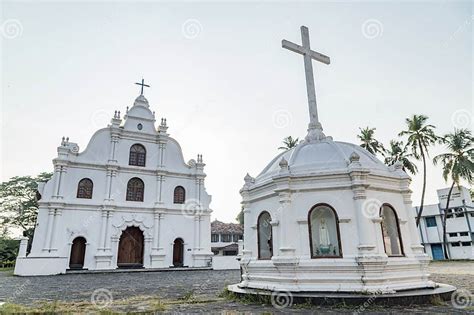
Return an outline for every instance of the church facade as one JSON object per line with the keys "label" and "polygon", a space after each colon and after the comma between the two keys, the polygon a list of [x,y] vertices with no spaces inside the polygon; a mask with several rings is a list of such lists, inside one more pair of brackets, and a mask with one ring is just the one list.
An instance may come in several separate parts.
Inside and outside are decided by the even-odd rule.
{"label": "church facade", "polygon": [[143,91],[122,119],[118,110],[114,115],[109,126],[96,132],[85,149],[81,153],[77,144],[63,138],[58,150],[58,156],[53,161],[55,174],[48,182],[39,184],[39,211],[31,251],[26,256],[26,240],[22,242],[15,269],[16,275],[43,275],[64,273],[70,269],[98,270],[103,269],[131,268],[207,267],[211,265],[210,222],[210,208],[211,196],[207,194],[204,184],[205,176],[202,156],[198,155],[196,160],[185,162],[179,143],[167,133],[168,126],[165,118],[155,129],[155,113],[151,111]]}

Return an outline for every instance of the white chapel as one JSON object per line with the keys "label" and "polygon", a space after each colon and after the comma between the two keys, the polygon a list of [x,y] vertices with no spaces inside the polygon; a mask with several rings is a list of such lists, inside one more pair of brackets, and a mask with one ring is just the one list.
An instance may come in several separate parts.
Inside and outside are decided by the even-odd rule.
{"label": "white chapel", "polygon": [[15,275],[44,275],[64,273],[68,270],[80,269],[97,270],[101,269],[134,268],[205,267],[210,265],[212,254],[210,240],[210,208],[211,196],[207,194],[204,184],[205,176],[202,155],[185,163],[180,144],[167,133],[167,120],[162,118],[159,126],[155,128],[155,115],[143,93],[144,84],[142,79],[140,94],[122,119],[120,112],[116,111],[108,126],[95,132],[86,148],[82,152],[77,144],[63,138],[54,162],[54,175],[48,182],[39,185],[39,211],[31,251],[26,257],[26,240],[22,240],[15,270]]}
{"label": "white chapel", "polygon": [[278,155],[255,178],[247,174],[241,193],[244,216],[244,248],[241,256],[242,278],[240,283],[229,286],[230,290],[241,294],[286,291],[296,294],[307,292],[359,293],[376,292],[383,294],[393,294],[400,291],[422,289],[429,291],[439,285],[428,279],[426,267],[430,259],[423,251],[412,213],[410,178],[399,163],[389,168],[366,150],[355,144],[337,141],[324,134],[318,116],[312,66],[313,59],[326,64],[330,63],[330,58],[310,49],[308,29],[304,25],[301,29],[302,46],[283,40],[282,47],[302,55],[304,59],[310,119],[307,136],[297,146]]}

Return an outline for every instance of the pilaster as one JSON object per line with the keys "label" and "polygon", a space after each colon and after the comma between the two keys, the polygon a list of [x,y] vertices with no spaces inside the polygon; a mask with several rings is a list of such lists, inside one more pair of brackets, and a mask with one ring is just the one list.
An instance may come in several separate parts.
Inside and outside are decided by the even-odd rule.
{"label": "pilaster", "polygon": [[367,195],[366,191],[369,186],[367,179],[367,177],[370,172],[369,170],[362,167],[359,161],[360,157],[355,151],[350,155],[349,173],[351,180],[351,188],[353,192],[353,195],[357,225],[359,241],[358,249],[359,253],[359,257],[363,257],[367,256],[376,255],[376,245],[372,236],[374,235],[374,224],[364,208],[367,207]]}

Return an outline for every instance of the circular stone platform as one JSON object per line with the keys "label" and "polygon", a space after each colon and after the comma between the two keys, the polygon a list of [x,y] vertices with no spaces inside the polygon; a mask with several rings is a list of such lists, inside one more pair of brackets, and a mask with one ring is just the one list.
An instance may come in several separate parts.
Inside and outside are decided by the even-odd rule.
{"label": "circular stone platform", "polygon": [[400,291],[395,293],[385,294],[369,293],[365,294],[357,293],[342,293],[328,292],[299,292],[281,291],[261,290],[259,289],[241,288],[236,284],[228,286],[228,290],[232,292],[239,297],[250,294],[265,297],[271,296],[277,303],[284,303],[288,305],[302,303],[310,303],[316,305],[333,305],[337,304],[358,305],[362,305],[367,302],[370,305],[400,305],[423,304],[430,304],[437,300],[449,300],[456,287],[450,285],[438,283],[436,288],[432,288],[410,290]]}

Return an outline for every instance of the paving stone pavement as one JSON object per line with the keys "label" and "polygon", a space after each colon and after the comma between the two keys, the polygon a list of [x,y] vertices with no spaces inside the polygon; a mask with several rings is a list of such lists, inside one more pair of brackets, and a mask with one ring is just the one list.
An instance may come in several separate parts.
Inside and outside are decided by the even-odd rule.
{"label": "paving stone pavement", "polygon": [[[175,300],[181,299],[192,292],[194,296],[200,299],[209,299],[215,301],[203,304],[177,303],[167,312],[202,313],[242,313],[253,314],[264,313],[353,313],[356,307],[337,308],[328,306],[322,307],[314,306],[309,309],[295,306],[290,309],[277,310],[270,305],[245,304],[216,298],[228,284],[238,283],[240,276],[238,270],[219,271],[203,270],[196,271],[138,272],[128,273],[76,274],[36,277],[17,277],[8,272],[0,272],[0,301],[7,301],[19,304],[31,305],[37,300],[90,301],[94,290],[103,288],[108,290],[112,293],[114,300],[142,295],[153,296],[158,296],[164,299]],[[437,282],[452,284],[459,288],[474,292],[474,262],[453,262],[437,263],[430,264],[431,279]],[[386,308],[377,307],[370,310],[376,313],[387,312],[449,313],[474,313],[474,309],[455,309],[449,302],[442,305],[409,306]],[[470,296],[472,304],[474,296]]]}

